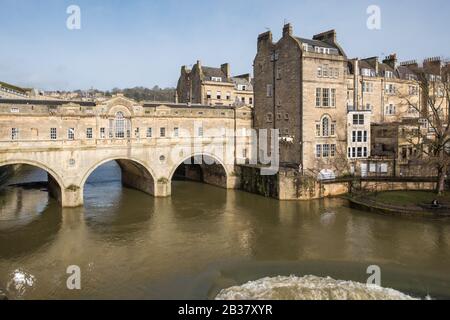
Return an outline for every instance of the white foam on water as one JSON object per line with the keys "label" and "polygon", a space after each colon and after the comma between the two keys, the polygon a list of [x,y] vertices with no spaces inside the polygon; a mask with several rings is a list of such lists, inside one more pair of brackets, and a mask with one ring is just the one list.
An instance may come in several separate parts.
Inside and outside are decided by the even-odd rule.
{"label": "white foam on water", "polygon": [[287,277],[281,276],[270,278],[268,277],[254,281],[250,281],[245,284],[221,290],[215,299],[218,300],[415,300],[417,299],[393,289],[380,287],[375,285],[369,285],[352,281],[336,280],[329,277],[326,278],[310,275],[302,277],[292,276]]}
{"label": "white foam on water", "polygon": [[8,294],[12,294],[16,297],[19,297],[25,294],[25,292],[32,288],[36,281],[36,278],[31,274],[25,271],[20,269],[16,269],[15,271],[10,274],[11,279],[7,284],[6,290]]}

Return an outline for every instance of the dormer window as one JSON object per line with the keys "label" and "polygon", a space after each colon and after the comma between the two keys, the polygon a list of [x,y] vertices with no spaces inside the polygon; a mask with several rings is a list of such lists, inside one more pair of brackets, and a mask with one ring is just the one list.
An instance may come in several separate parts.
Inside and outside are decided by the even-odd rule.
{"label": "dormer window", "polygon": [[385,71],[385,78],[393,78],[393,72],[391,71]]}
{"label": "dormer window", "polygon": [[238,84],[238,90],[241,91],[246,91],[247,90],[247,86],[245,85],[240,84],[239,86]]}
{"label": "dormer window", "polygon": [[362,76],[372,77],[371,76],[371,69],[366,68],[362,68],[361,71]]}
{"label": "dormer window", "polygon": [[217,82],[222,82],[222,77],[211,77],[211,80]]}

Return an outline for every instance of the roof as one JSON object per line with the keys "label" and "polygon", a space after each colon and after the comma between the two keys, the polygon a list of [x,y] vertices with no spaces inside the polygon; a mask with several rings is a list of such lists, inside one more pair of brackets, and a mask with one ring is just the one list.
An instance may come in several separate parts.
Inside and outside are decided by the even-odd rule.
{"label": "roof", "polygon": [[245,78],[237,77],[232,77],[231,79],[235,85],[245,85],[247,86],[247,90],[245,91],[253,91],[253,87],[252,83]]}
{"label": "roof", "polygon": [[54,106],[67,104],[71,103],[86,107],[91,107],[96,106],[95,102],[80,101],[58,100],[42,100],[20,99],[0,99],[0,104],[11,104],[32,105],[43,105]]}
{"label": "roof", "polygon": [[196,104],[178,103],[150,102],[145,102],[142,107],[155,107],[166,106],[170,108],[189,108],[210,109],[225,109],[229,110],[230,109],[234,109],[234,107],[232,106],[220,105],[206,105]]}
{"label": "roof", "polygon": [[296,37],[296,39],[303,43],[306,43],[315,47],[331,48],[338,49],[337,47],[331,44],[321,41],[317,40],[313,40],[304,38]]}
{"label": "roof", "polygon": [[201,67],[203,75],[208,78],[214,77],[218,77],[222,78],[223,82],[225,80],[227,80],[227,75],[223,72],[221,68],[218,68],[212,67],[203,66]]}
{"label": "roof", "polygon": [[30,90],[28,89],[26,89],[9,84],[5,82],[0,81],[0,86],[3,87],[16,91],[26,94],[25,93]]}

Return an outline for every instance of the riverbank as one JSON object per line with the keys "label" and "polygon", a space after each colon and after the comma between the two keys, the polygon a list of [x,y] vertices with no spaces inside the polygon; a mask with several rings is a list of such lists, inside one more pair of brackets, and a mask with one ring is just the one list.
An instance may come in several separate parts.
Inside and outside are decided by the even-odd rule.
{"label": "riverbank", "polygon": [[[354,208],[387,215],[393,215],[413,217],[440,218],[450,218],[450,191],[439,196],[435,193],[430,191],[415,191],[409,190],[407,191],[388,191],[358,194],[345,196],[346,199],[350,201],[352,207]],[[439,203],[439,207],[434,208],[431,204],[436,199]]]}

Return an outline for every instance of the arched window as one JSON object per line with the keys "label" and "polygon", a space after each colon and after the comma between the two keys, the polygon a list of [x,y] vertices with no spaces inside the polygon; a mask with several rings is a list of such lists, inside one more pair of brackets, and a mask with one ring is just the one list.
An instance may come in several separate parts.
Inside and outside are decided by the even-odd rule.
{"label": "arched window", "polygon": [[118,112],[116,113],[115,122],[115,137],[118,138],[125,138],[125,126],[126,122],[124,116],[122,112]]}
{"label": "arched window", "polygon": [[329,119],[328,117],[324,117],[322,120],[322,136],[324,137],[328,137],[329,135]]}

